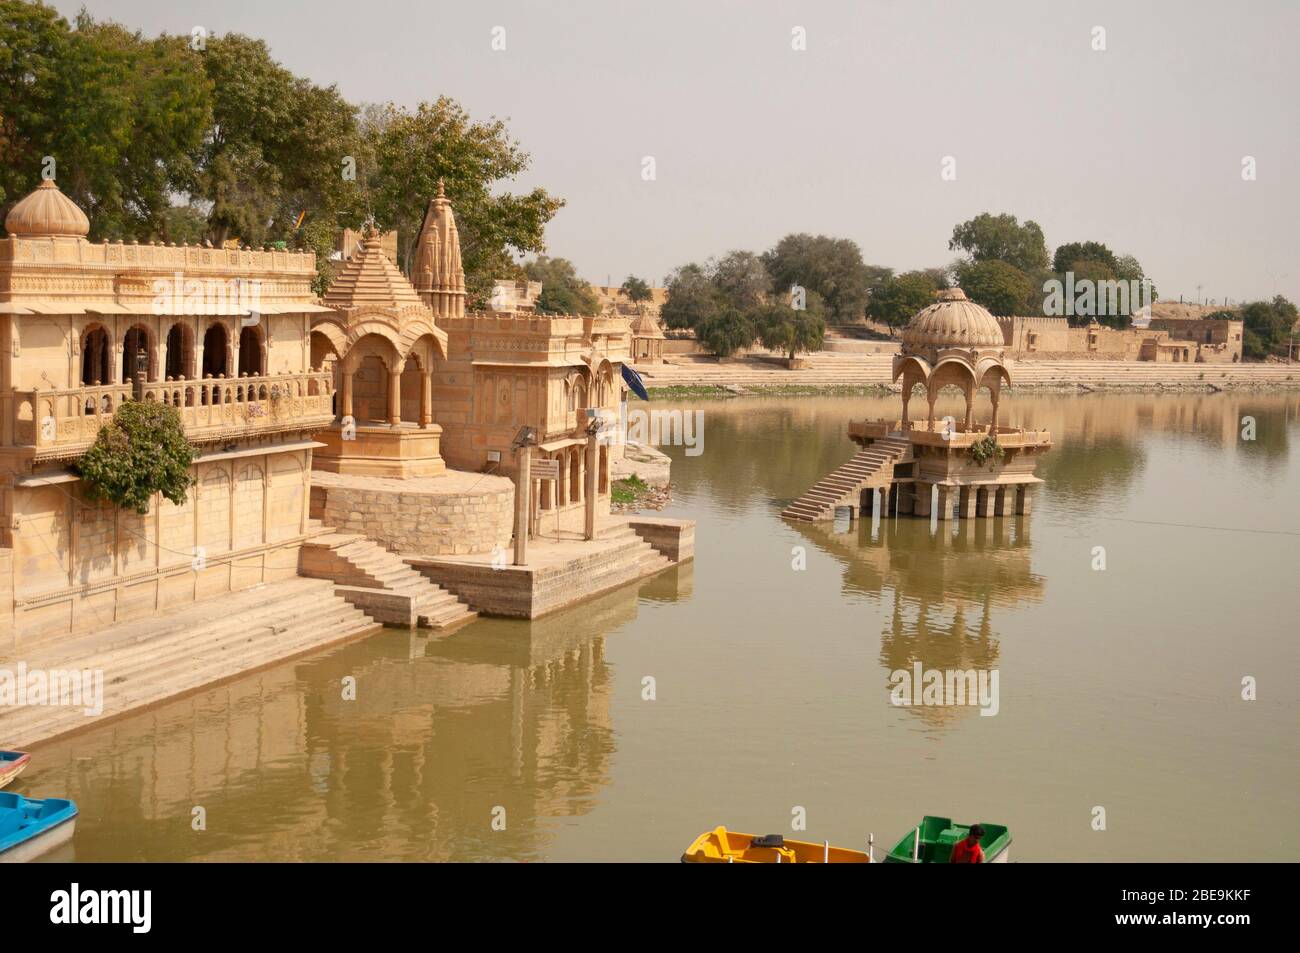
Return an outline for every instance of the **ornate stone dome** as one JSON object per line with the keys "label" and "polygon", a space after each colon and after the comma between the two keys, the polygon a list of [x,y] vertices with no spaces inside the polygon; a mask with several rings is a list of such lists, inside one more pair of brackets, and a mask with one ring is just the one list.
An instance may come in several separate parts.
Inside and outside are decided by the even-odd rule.
{"label": "ornate stone dome", "polygon": [[14,205],[6,217],[5,224],[6,231],[12,236],[25,237],[86,237],[90,228],[89,220],[83,211],[58,189],[53,180],[45,179],[38,188]]}
{"label": "ornate stone dome", "polygon": [[902,333],[903,349],[913,351],[929,349],[1004,347],[1004,337],[998,322],[987,309],[969,300],[960,288],[953,288],[939,292],[935,303],[926,307],[913,316]]}

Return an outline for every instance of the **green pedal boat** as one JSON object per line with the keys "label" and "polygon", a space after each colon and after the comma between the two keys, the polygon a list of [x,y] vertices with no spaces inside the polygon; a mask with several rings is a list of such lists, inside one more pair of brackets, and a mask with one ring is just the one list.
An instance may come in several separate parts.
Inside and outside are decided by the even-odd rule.
{"label": "green pedal boat", "polygon": [[[883,863],[949,863],[954,847],[968,837],[971,825],[956,824],[948,817],[925,816],[920,825],[907,833],[886,855]],[[1004,863],[1009,861],[1012,838],[1007,826],[980,822],[984,832],[979,843],[984,855],[984,863]]]}

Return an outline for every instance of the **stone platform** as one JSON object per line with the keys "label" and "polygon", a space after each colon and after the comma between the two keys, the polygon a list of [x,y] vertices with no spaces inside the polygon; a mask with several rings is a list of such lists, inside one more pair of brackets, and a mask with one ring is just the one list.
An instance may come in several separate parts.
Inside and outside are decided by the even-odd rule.
{"label": "stone platform", "polygon": [[541,538],[530,540],[526,566],[510,565],[504,553],[464,556],[439,557],[428,555],[405,557],[408,564],[482,614],[529,619],[535,619],[693,559],[694,521],[665,518],[636,518],[613,521],[591,541]]}
{"label": "stone platform", "polygon": [[514,483],[507,477],[449,469],[439,477],[399,479],[313,471],[309,514],[338,532],[360,534],[395,552],[439,556],[489,554],[495,549],[509,549],[513,531]]}

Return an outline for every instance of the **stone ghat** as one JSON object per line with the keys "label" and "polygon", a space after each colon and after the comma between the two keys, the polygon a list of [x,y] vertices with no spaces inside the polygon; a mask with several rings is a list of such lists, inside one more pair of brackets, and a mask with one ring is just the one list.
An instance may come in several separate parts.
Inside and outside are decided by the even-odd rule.
{"label": "stone ghat", "polygon": [[360,534],[395,552],[429,555],[490,554],[495,548],[509,549],[513,530],[513,481],[503,476],[451,470],[439,477],[398,479],[337,474],[315,470],[312,475],[310,515],[338,532]]}
{"label": "stone ghat", "polygon": [[407,557],[408,564],[482,614],[533,620],[693,559],[694,521],[665,518],[635,518],[610,524],[594,541],[537,539],[529,542],[527,566],[496,564],[487,556],[451,558]]}

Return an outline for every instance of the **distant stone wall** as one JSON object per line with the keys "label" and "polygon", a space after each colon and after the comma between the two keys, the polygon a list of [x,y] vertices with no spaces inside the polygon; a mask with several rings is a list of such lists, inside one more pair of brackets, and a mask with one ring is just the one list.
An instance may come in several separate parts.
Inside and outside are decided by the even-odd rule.
{"label": "distant stone wall", "polygon": [[463,555],[492,552],[496,547],[509,548],[513,531],[514,483],[506,477],[452,471],[440,478],[399,480],[315,472],[311,492],[311,516],[341,532],[359,533],[397,553],[425,555]]}

